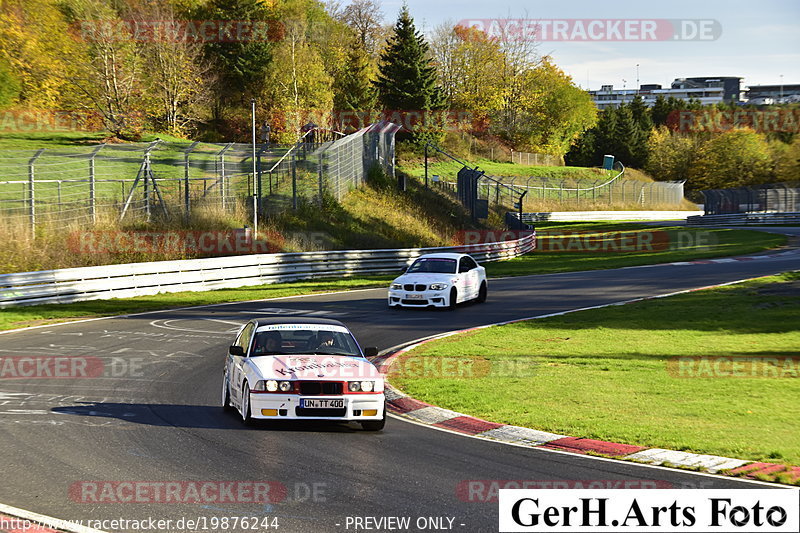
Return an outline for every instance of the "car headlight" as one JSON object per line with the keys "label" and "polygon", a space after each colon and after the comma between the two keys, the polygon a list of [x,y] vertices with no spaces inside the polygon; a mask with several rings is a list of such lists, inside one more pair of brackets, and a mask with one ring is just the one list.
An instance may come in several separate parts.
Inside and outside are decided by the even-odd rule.
{"label": "car headlight", "polygon": [[402,290],[402,284],[398,283],[392,283],[391,285],[391,289],[394,290]]}
{"label": "car headlight", "polygon": [[375,383],[372,381],[353,381],[348,383],[348,390],[351,392],[372,392],[375,388]]}
{"label": "car headlight", "polygon": [[435,283],[430,285],[430,289],[433,290],[442,290],[447,289],[448,285],[444,283]]}
{"label": "car headlight", "polygon": [[268,380],[266,383],[266,390],[269,392],[276,392],[278,389],[278,382],[274,380]]}
{"label": "car headlight", "polygon": [[286,381],[281,381],[279,384],[279,390],[282,392],[289,392],[293,390],[293,387],[292,382]]}

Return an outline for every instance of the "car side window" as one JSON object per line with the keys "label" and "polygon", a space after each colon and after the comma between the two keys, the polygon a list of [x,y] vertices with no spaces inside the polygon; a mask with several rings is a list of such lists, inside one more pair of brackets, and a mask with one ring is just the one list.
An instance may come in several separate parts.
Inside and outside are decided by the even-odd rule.
{"label": "car side window", "polygon": [[471,270],[471,266],[469,265],[468,258],[463,258],[460,260],[459,273],[463,273],[468,272]]}
{"label": "car side window", "polygon": [[242,347],[246,353],[247,353],[253,334],[255,326],[252,322],[247,324],[241,333],[235,344]]}
{"label": "car side window", "polygon": [[462,259],[462,261],[466,266],[466,271],[469,271],[474,269],[478,266],[476,262],[470,257],[466,257]]}

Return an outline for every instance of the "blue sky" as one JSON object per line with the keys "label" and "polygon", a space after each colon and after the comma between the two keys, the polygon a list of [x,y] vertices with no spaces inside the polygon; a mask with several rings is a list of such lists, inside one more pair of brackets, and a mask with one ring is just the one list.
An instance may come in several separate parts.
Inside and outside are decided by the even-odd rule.
{"label": "blue sky", "polygon": [[[506,0],[484,1],[472,0],[450,1],[428,0],[405,0],[418,27],[426,33],[443,22],[476,19],[524,18],[537,20],[560,19],[713,19],[721,23],[722,35],[715,41],[600,42],[576,42],[554,41],[538,43],[538,53],[551,55],[559,66],[574,78],[575,83],[585,88],[598,89],[603,83],[622,88],[624,79],[628,88],[635,88],[638,62],[640,83],[657,83],[668,86],[674,78],[702,76],[743,76],[743,85],[780,84],[782,74],[784,84],[800,84],[800,0],[760,0],[739,1],[701,0],[639,1],[625,0],[600,1],[578,0],[545,1]],[[402,0],[382,0],[387,24],[394,21],[402,4]]]}

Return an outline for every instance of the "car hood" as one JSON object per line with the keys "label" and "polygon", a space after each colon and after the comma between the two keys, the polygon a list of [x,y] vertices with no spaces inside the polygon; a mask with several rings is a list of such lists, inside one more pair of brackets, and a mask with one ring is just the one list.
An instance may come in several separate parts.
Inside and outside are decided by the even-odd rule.
{"label": "car hood", "polygon": [[248,363],[259,373],[262,379],[289,380],[310,379],[324,381],[338,381],[354,379],[376,379],[382,376],[374,365],[367,360],[359,357],[320,355],[309,355],[293,354],[291,355],[267,356],[259,356],[248,359]]}
{"label": "car hood", "polygon": [[457,274],[429,273],[413,273],[411,274],[405,274],[395,279],[393,283],[408,284],[420,284],[443,283],[451,283],[456,278]]}

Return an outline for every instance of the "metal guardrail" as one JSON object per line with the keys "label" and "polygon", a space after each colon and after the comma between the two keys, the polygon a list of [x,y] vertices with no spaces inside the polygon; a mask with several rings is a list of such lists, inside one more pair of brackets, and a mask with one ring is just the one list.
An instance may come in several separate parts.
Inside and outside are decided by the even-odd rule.
{"label": "metal guardrail", "polygon": [[470,253],[477,261],[491,261],[513,258],[533,250],[535,246],[535,233],[517,240],[483,244],[433,248],[350,251],[332,251],[255,255],[99,266],[0,275],[0,308],[24,305],[71,302],[150,295],[169,292],[200,291],[327,277],[343,277],[361,274],[376,274],[397,272],[423,253],[452,252]]}
{"label": "metal guardrail", "polygon": [[692,216],[700,215],[703,211],[571,211],[561,212],[523,213],[522,218],[524,223],[547,222],[595,221],[649,220],[653,221],[684,220]]}
{"label": "metal guardrail", "polygon": [[692,216],[687,218],[687,225],[747,225],[770,224],[800,224],[800,212],[794,212],[792,213],[745,213],[721,215],[714,215]]}

